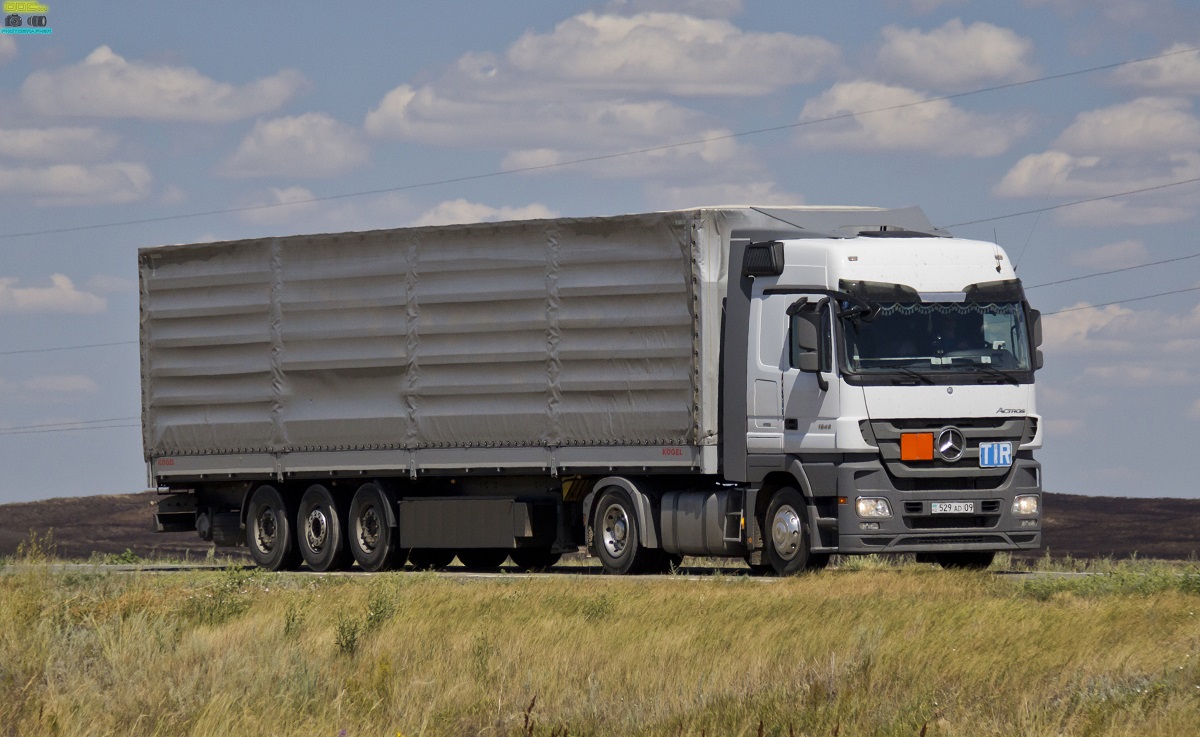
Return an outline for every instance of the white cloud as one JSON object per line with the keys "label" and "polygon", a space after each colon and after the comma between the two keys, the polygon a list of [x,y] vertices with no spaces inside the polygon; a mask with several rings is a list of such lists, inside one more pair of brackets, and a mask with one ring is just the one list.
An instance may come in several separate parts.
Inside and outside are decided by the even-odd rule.
{"label": "white cloud", "polygon": [[21,384],[25,389],[30,391],[59,394],[68,393],[94,393],[99,391],[99,387],[96,382],[87,376],[79,375],[64,375],[60,376],[42,376],[26,380]]}
{"label": "white cloud", "polygon": [[1200,420],[1200,399],[1196,399],[1191,406],[1186,415],[1191,419],[1196,420]]}
{"label": "white cloud", "polygon": [[755,96],[819,78],[838,63],[841,54],[835,45],[821,38],[780,32],[762,33],[744,31],[726,20],[698,18],[680,13],[648,12],[633,17],[585,13],[562,22],[549,34],[524,33],[508,50],[505,58],[512,67],[537,79],[600,89],[653,92],[681,95]]}
{"label": "white cloud", "polygon": [[159,199],[159,203],[165,205],[177,205],[187,200],[187,194],[184,189],[176,185],[172,184],[165,187]]}
{"label": "white cloud", "polygon": [[[761,95],[829,73],[838,62],[839,49],[820,39],[783,33],[748,33],[728,21],[674,13],[640,12],[632,16],[586,13],[567,19],[549,33],[526,32],[503,54],[467,53],[435,81],[423,85],[403,84],[389,91],[365,118],[365,130],[373,136],[443,146],[506,149],[505,168],[538,167],[620,151],[654,147],[666,141],[694,140],[729,134],[707,114],[666,99],[667,95],[738,96]],[[732,139],[588,163],[587,174],[604,177],[695,176],[699,172],[711,173],[714,166],[754,167],[753,156]]]}
{"label": "white cloud", "polygon": [[41,287],[20,287],[18,278],[0,277],[0,313],[53,313],[76,314],[96,314],[106,311],[107,303],[105,298],[77,289],[70,278],[61,274],[55,274],[50,277],[51,286]]}
{"label": "white cloud", "polygon": [[1144,97],[1132,101],[1081,113],[1052,145],[1054,149],[1067,152],[1093,154],[1164,152],[1200,148],[1200,119],[1190,113],[1191,102],[1184,98]]}
{"label": "white cloud", "polygon": [[1086,426],[1085,422],[1079,419],[1063,418],[1052,418],[1045,420],[1046,434],[1049,438],[1073,435]]}
{"label": "white cloud", "polygon": [[237,177],[273,176],[292,177],[330,177],[343,174],[365,164],[368,158],[368,149],[357,130],[323,113],[307,113],[302,115],[258,122],[232,155],[217,168],[220,174]]}
{"label": "white cloud", "polygon": [[474,203],[461,198],[443,202],[416,218],[410,225],[417,226],[428,226],[467,223],[535,219],[545,219],[559,217],[558,213],[544,205],[536,203],[521,207],[494,207],[478,203]]}
{"label": "white cloud", "polygon": [[[401,193],[388,193],[362,198],[315,201],[316,195],[309,188],[297,187],[273,188],[254,193],[242,200],[245,206],[269,205],[269,208],[245,210],[239,214],[240,221],[257,226],[269,226],[277,234],[281,226],[291,233],[359,231],[402,227],[420,211]],[[204,240],[211,241],[247,237],[243,232],[228,235],[206,234]]]}
{"label": "white cloud", "polygon": [[766,181],[726,182],[707,182],[681,186],[653,181],[644,187],[646,200],[650,209],[665,210],[707,206],[740,205],[784,206],[805,204],[803,195],[779,190],[774,182]]}
{"label": "white cloud", "polygon": [[1043,317],[1043,348],[1047,351],[1061,351],[1065,352],[1085,350],[1090,348],[1098,350],[1124,350],[1128,348],[1127,339],[1104,339],[1100,337],[1103,331],[1119,319],[1133,314],[1131,310],[1118,305],[1110,305],[1102,308],[1084,309],[1075,309],[1089,307],[1087,302],[1079,302],[1065,309],[1071,310]]}
{"label": "white cloud", "polygon": [[926,33],[916,29],[904,29],[893,26],[882,29],[883,42],[876,59],[878,69],[885,78],[920,88],[963,89],[996,82],[1034,78],[1038,72],[1030,60],[1033,50],[1033,42],[1017,35],[1013,30],[978,21],[966,27],[960,19],[952,19],[942,26]]}
{"label": "white cloud", "polygon": [[699,17],[730,18],[740,14],[743,9],[743,0],[611,0],[605,8],[606,12],[628,15],[658,11],[679,13]]}
{"label": "white cloud", "polygon": [[1103,270],[1123,268],[1147,262],[1149,258],[1149,253],[1143,241],[1134,239],[1117,242],[1070,254],[1068,261],[1073,265],[1083,268]]}
{"label": "white cloud", "polygon": [[0,35],[0,64],[4,64],[17,57],[17,45],[14,39],[10,36],[4,35]]}
{"label": "white cloud", "polygon": [[51,205],[119,204],[141,200],[148,196],[153,177],[144,165],[136,163],[115,162],[90,166],[71,164],[61,164],[44,167],[29,167],[9,168],[0,166],[0,193],[31,197],[37,205]]}
{"label": "white cloud", "polygon": [[945,100],[918,103],[929,98],[915,90],[868,81],[838,83],[828,91],[806,103],[801,114],[801,121],[819,120],[863,111],[863,114],[799,128],[798,141],[808,148],[862,151],[878,150],[922,151],[941,156],[987,157],[1001,153],[1029,129],[1028,122],[1018,118],[984,115],[967,112]]}
{"label": "white cloud", "polygon": [[116,136],[94,128],[76,127],[54,127],[43,129],[0,129],[0,156],[19,159],[65,162],[91,161],[101,159],[113,150],[118,140]]}
{"label": "white cloud", "polygon": [[307,83],[299,72],[286,70],[239,87],[213,80],[194,69],[126,60],[107,46],[99,46],[80,63],[55,70],[35,70],[21,87],[22,100],[32,111],[48,115],[77,115],[171,121],[226,122],[254,116],[276,109],[293,97]]}
{"label": "white cloud", "polygon": [[1196,44],[1176,43],[1161,53],[1170,55],[1148,61],[1127,65],[1116,70],[1113,74],[1114,81],[1147,90],[1195,95],[1200,94],[1200,51],[1187,51],[1195,48]]}

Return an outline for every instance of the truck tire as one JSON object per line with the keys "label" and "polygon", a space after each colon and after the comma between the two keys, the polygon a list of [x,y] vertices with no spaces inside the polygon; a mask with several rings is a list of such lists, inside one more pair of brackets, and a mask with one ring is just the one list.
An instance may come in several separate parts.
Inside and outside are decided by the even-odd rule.
{"label": "truck tire", "polygon": [[413,548],[408,553],[408,560],[416,570],[440,570],[448,567],[455,557],[455,551],[450,549],[430,548]]}
{"label": "truck tire", "polygon": [[346,544],[346,533],[345,504],[339,504],[330,491],[324,485],[314,484],[307,489],[301,499],[296,518],[297,541],[302,558],[312,570],[319,572],[344,569],[353,562]]}
{"label": "truck tire", "polygon": [[551,552],[551,548],[541,547],[516,548],[508,552],[513,564],[522,571],[536,571],[549,569],[560,561],[562,553]]}
{"label": "truck tire", "polygon": [[460,562],[465,568],[473,570],[498,570],[509,556],[509,550],[494,548],[475,548],[473,549],[462,549],[457,552],[457,556]]}
{"label": "truck tire", "polygon": [[347,523],[347,543],[351,554],[360,567],[369,572],[385,571],[403,566],[404,560],[398,544],[398,529],[388,523],[388,508],[395,510],[395,503],[391,495],[375,483],[366,483],[359,487],[351,501]]}
{"label": "truck tire", "polygon": [[257,566],[271,571],[292,570],[299,565],[300,557],[296,542],[292,516],[280,493],[273,486],[263,485],[254,491],[248,504],[246,522],[246,544]]}
{"label": "truck tire", "polygon": [[622,488],[612,487],[601,494],[591,523],[595,552],[606,572],[620,575],[641,573],[657,562],[656,551],[643,547],[640,542],[637,512],[630,495]]}
{"label": "truck tire", "polygon": [[817,567],[822,560],[810,553],[810,537],[805,520],[807,507],[801,494],[793,488],[785,487],[776,491],[772,497],[763,521],[765,553],[776,574],[781,576],[792,575]]}
{"label": "truck tire", "polygon": [[995,556],[995,551],[965,551],[963,552],[934,553],[933,558],[943,569],[978,570],[985,570],[991,566]]}

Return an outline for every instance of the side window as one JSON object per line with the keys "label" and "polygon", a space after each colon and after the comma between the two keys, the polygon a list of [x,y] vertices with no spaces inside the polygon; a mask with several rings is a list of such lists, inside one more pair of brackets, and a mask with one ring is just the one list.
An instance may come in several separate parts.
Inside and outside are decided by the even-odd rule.
{"label": "side window", "polygon": [[830,303],[826,299],[819,313],[819,318],[821,326],[821,341],[818,352],[821,372],[832,373],[833,339],[833,334]]}

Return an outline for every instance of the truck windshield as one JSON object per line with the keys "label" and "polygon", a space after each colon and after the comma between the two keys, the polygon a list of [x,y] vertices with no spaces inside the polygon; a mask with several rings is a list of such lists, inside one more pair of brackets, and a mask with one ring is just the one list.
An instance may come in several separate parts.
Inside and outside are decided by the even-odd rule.
{"label": "truck windshield", "polygon": [[861,315],[850,315],[843,318],[846,369],[858,374],[981,372],[1007,376],[1009,372],[1028,372],[1031,368],[1024,310],[1020,303],[908,303],[881,303],[874,319],[863,319]]}

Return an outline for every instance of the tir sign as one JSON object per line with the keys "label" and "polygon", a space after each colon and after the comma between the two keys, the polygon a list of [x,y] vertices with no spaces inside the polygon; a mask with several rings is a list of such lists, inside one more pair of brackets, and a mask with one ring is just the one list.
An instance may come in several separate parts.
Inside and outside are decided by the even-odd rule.
{"label": "tir sign", "polygon": [[930,461],[934,459],[934,435],[930,433],[902,433],[900,439],[901,461]]}
{"label": "tir sign", "polygon": [[1012,442],[986,442],[980,444],[980,468],[995,468],[1011,466],[1013,461],[1012,454]]}

